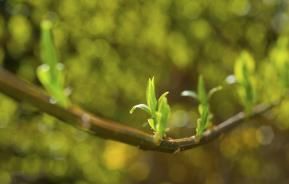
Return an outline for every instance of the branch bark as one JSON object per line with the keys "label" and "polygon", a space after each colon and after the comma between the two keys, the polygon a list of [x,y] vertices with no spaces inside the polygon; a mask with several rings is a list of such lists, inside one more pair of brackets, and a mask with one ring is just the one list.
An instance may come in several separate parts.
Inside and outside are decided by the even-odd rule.
{"label": "branch bark", "polygon": [[18,78],[4,69],[0,67],[0,92],[5,94],[16,100],[28,102],[42,111],[51,115],[73,126],[89,132],[95,135],[106,139],[110,139],[132,145],[144,150],[151,150],[163,152],[173,153],[193,148],[205,144],[235,127],[243,122],[248,118],[253,118],[262,114],[263,114],[279,104],[280,101],[267,105],[263,104],[256,106],[250,116],[246,116],[244,112],[239,113],[222,122],[211,129],[206,131],[201,139],[199,140],[194,136],[177,139],[172,139],[170,138],[162,140],[160,144],[157,144],[154,140],[153,136],[145,132],[120,124],[122,123],[115,122],[97,117],[76,106],[73,106],[67,109],[61,107],[50,102],[49,97],[39,88],[30,83]]}

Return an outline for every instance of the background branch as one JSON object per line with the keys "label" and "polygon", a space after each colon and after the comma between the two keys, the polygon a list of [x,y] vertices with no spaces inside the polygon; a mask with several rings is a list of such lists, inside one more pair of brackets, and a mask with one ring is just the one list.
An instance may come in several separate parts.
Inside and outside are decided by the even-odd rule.
{"label": "background branch", "polygon": [[153,150],[161,152],[168,152],[173,153],[189,149],[206,143],[214,139],[224,133],[230,130],[244,121],[248,118],[253,118],[266,112],[278,105],[280,101],[267,105],[262,104],[255,107],[251,115],[247,116],[242,112],[235,115],[205,132],[201,140],[196,139],[194,135],[186,138],[176,139],[167,138],[169,139],[162,140],[160,144],[155,143],[153,136],[142,131],[123,125],[119,123],[97,117],[76,106],[65,109],[57,105],[50,102],[49,97],[39,88],[23,80],[19,79],[15,76],[2,68],[0,68],[0,91],[5,94],[16,100],[28,102],[43,111],[69,124],[103,138],[114,140],[138,147],[144,150]]}

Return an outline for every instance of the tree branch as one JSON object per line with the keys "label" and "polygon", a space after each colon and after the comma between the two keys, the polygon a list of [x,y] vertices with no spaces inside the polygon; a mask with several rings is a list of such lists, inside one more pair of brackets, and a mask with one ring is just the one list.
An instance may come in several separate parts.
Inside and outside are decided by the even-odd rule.
{"label": "tree branch", "polygon": [[2,68],[0,68],[0,91],[14,99],[27,102],[33,105],[43,111],[69,124],[103,138],[115,140],[121,142],[138,147],[144,150],[152,150],[162,152],[167,152],[172,153],[190,149],[194,147],[202,145],[214,139],[238,125],[248,118],[253,118],[266,112],[278,105],[280,101],[267,105],[259,105],[254,108],[252,113],[249,117],[245,115],[245,113],[241,112],[235,115],[205,132],[202,138],[199,140],[194,136],[178,139],[170,139],[170,138],[162,140],[160,144],[157,144],[154,140],[153,136],[142,131],[123,125],[119,123],[97,117],[87,112],[76,106],[65,109],[49,101],[49,97],[39,88],[23,80],[19,79],[15,76]]}

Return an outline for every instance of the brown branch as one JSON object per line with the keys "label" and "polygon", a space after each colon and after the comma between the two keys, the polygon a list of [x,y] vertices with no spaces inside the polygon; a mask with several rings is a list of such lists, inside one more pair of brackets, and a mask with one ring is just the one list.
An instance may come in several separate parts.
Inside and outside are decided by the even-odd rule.
{"label": "brown branch", "polygon": [[55,104],[49,102],[49,97],[42,90],[31,84],[18,78],[0,67],[0,91],[16,100],[28,102],[43,111],[69,124],[103,138],[115,140],[121,142],[138,147],[144,150],[152,150],[162,152],[168,152],[172,153],[189,149],[206,143],[212,140],[236,126],[248,118],[252,118],[262,114],[268,111],[281,102],[277,102],[270,105],[259,105],[255,107],[252,114],[248,117],[242,112],[235,115],[211,129],[206,131],[200,141],[193,136],[179,139],[168,139],[162,140],[160,144],[156,144],[152,135],[146,133],[136,129],[123,125],[119,123],[97,117],[85,111],[78,107],[74,106],[68,109],[65,109]]}

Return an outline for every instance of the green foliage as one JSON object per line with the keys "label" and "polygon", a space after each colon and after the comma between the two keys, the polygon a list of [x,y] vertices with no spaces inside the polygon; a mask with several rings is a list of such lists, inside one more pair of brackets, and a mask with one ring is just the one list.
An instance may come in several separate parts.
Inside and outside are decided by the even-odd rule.
{"label": "green foliage", "polygon": [[40,81],[47,91],[50,94],[54,101],[60,105],[64,107],[68,107],[70,103],[68,98],[68,94],[65,91],[64,73],[63,72],[64,67],[63,64],[59,63],[57,59],[56,51],[54,46],[51,32],[52,30],[52,24],[51,22],[46,20],[42,22],[41,27],[41,57],[43,64],[37,68],[37,75]]}
{"label": "green foliage", "polygon": [[146,95],[147,105],[145,104],[140,104],[136,105],[131,108],[130,113],[133,113],[135,109],[139,108],[139,109],[143,110],[149,114],[150,118],[148,119],[148,123],[151,128],[155,131],[155,136],[157,141],[161,139],[165,136],[165,133],[170,112],[170,107],[167,101],[167,97],[168,92],[163,93],[159,98],[157,101],[155,90],[154,78],[148,80]]}
{"label": "green foliage", "polygon": [[199,115],[200,116],[197,121],[196,131],[196,135],[197,137],[201,137],[204,132],[208,127],[211,119],[212,118],[212,114],[210,112],[209,101],[212,96],[218,91],[222,89],[221,85],[213,88],[207,93],[205,88],[205,84],[202,76],[199,76],[198,82],[197,93],[193,91],[187,90],[182,92],[181,95],[191,97],[199,101],[198,109]]}
{"label": "green foliage", "polygon": [[256,94],[255,79],[254,75],[255,69],[255,62],[253,58],[250,54],[250,53],[246,51],[242,51],[240,55],[235,62],[234,71],[237,83],[238,83],[238,93],[244,106],[247,113],[251,112],[252,108],[256,101]]}
{"label": "green foliage", "polygon": [[288,38],[286,37],[280,37],[277,42],[275,46],[272,50],[270,54],[270,59],[273,63],[276,71],[279,77],[281,83],[284,88],[288,90],[289,88],[289,61]]}
{"label": "green foliage", "polygon": [[[61,52],[61,59],[64,63],[68,74],[67,79],[73,87],[73,100],[86,109],[106,118],[118,120],[131,126],[140,121],[137,117],[133,122],[127,111],[133,101],[141,101],[145,93],[141,90],[146,76],[153,74],[160,79],[159,84],[166,88],[181,91],[181,87],[198,72],[206,75],[205,85],[219,84],[232,68],[232,59],[240,52],[239,48],[249,48],[256,58],[266,58],[268,49],[273,46],[279,33],[287,37],[289,32],[289,22],[285,20],[289,15],[288,7],[285,1],[264,0],[257,3],[253,0],[233,1],[221,0],[216,3],[202,0],[186,0],[126,1],[110,0],[102,1],[82,0],[43,1],[31,0],[0,0],[0,63],[7,61],[16,65],[19,61],[20,66],[17,72],[21,77],[34,82],[34,66],[38,64],[38,59],[35,53],[35,47],[39,42],[37,34],[39,30],[38,25],[44,17],[49,17],[58,25],[53,28],[54,43]],[[268,132],[248,122],[245,129],[238,129],[232,134],[228,134],[218,141],[218,146],[207,145],[209,149],[198,148],[178,156],[179,160],[166,156],[161,158],[153,153],[146,154],[132,147],[114,142],[111,146],[107,141],[75,131],[51,118],[44,118],[19,115],[18,103],[2,95],[0,102],[0,131],[1,177],[5,172],[14,181],[14,174],[23,173],[29,178],[38,178],[38,176],[57,180],[51,183],[157,183],[165,177],[173,183],[190,183],[194,174],[195,183],[212,183],[233,182],[245,183],[253,179],[258,183],[264,183],[264,180],[279,183],[287,181],[288,175],[284,170],[284,163],[278,162],[278,158],[287,158],[288,150],[273,154],[259,154],[259,150],[266,151],[260,143],[268,138]],[[230,90],[225,89],[210,105],[216,105],[214,113],[220,120],[224,119],[240,110]],[[178,98],[174,98],[174,111],[171,118],[179,123],[177,128],[172,127],[170,136],[175,137],[190,136],[188,114],[193,112],[187,112]],[[289,124],[288,102],[278,109],[278,120],[272,121],[267,118],[262,118],[263,123],[273,128],[275,136],[281,128],[284,135],[279,134],[277,139],[286,143]],[[263,70],[257,70],[256,76],[263,72],[267,79],[262,81],[263,91],[277,99],[280,85],[276,84],[282,81],[275,78],[276,70],[269,62],[270,73]],[[216,172],[216,162],[234,164],[235,168],[230,174],[235,177],[226,177],[227,164],[218,167]],[[265,60],[259,59],[257,68],[261,69]],[[199,171],[206,171],[206,181],[201,177]],[[274,147],[276,140],[271,144],[266,145],[269,149]],[[161,175],[155,175],[159,170],[163,170]],[[9,151],[12,145],[16,151]],[[50,127],[50,122],[58,128]],[[266,167],[261,166],[266,159]],[[7,183],[0,178],[0,183]],[[37,183],[32,181],[27,183]]]}
{"label": "green foliage", "polygon": [[153,117],[156,117],[157,103],[156,95],[155,93],[155,89],[154,78],[150,79],[148,81],[146,92],[146,96],[147,104]]}

